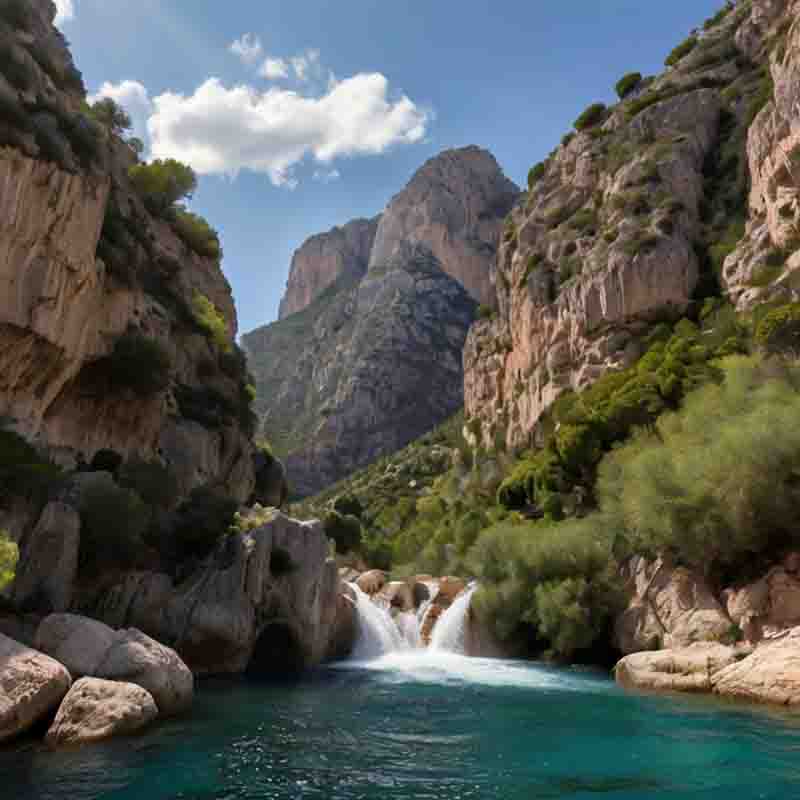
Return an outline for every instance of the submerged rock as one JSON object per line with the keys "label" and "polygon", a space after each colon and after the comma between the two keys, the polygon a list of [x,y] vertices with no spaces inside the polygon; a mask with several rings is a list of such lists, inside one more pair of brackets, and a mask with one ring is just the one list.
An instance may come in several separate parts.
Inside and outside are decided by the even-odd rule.
{"label": "submerged rock", "polygon": [[48,656],[0,634],[0,742],[8,740],[25,731],[56,709],[71,686],[71,676],[64,666]]}
{"label": "submerged rock", "polygon": [[46,736],[46,742],[53,747],[84,744],[139,732],[158,717],[158,708],[151,694],[140,686],[130,683],[102,680],[95,678],[80,678],[72,687],[62,702],[55,719]]}

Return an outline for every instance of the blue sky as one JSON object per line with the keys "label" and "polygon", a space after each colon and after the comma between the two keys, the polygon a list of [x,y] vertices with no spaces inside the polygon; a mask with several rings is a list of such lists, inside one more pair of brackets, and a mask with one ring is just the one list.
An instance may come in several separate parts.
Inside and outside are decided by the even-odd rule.
{"label": "blue sky", "polygon": [[510,178],[522,184],[530,166],[545,157],[589,102],[613,100],[613,84],[626,71],[658,72],[668,51],[722,4],[721,0],[674,0],[666,4],[630,0],[505,0],[293,0],[56,0],[62,12],[60,22],[90,92],[105,89],[126,101],[143,132],[149,117],[155,153],[187,159],[202,175],[192,206],[220,231],[225,254],[223,267],[236,297],[241,332],[275,319],[293,251],[308,236],[355,217],[376,215],[425,160],[445,148],[473,144],[490,148]]}

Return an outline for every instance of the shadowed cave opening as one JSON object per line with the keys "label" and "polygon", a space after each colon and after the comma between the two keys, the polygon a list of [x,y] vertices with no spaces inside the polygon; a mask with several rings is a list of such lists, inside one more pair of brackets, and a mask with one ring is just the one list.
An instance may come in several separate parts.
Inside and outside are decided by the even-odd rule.
{"label": "shadowed cave opening", "polygon": [[303,650],[297,637],[288,624],[279,622],[267,624],[257,639],[248,668],[248,672],[251,676],[269,678],[285,678],[294,676],[301,672],[306,664]]}

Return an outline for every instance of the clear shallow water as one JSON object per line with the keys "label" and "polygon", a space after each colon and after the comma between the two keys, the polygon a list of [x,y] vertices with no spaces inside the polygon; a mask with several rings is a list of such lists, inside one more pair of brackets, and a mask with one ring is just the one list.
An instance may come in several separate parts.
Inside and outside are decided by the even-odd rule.
{"label": "clear shallow water", "polygon": [[0,797],[12,800],[93,800],[267,800],[289,798],[323,798],[327,800],[416,799],[544,800],[554,798],[628,800],[791,800],[800,797],[800,717],[702,699],[624,694],[605,677],[588,671],[563,671],[516,662],[467,659],[446,653],[396,653],[365,665],[349,664],[320,671],[297,684],[269,685],[227,680],[203,683],[190,717],[161,724],[143,737],[54,754],[34,742],[0,752]]}

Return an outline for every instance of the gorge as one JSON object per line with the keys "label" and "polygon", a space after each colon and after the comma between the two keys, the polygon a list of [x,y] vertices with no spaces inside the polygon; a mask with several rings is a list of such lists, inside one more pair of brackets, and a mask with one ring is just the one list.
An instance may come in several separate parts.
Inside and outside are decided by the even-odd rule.
{"label": "gorge", "polygon": [[[151,100],[150,151],[132,133],[134,122],[112,97],[88,94],[49,0],[10,0],[0,5],[0,478],[0,782],[19,799],[468,798],[787,798],[797,793],[800,689],[800,150],[800,0],[743,0],[727,3],[670,52],[660,75],[624,74],[615,87],[618,103],[591,103],[519,190],[489,150],[473,145],[449,147],[425,161],[387,205],[305,240],[294,253],[276,321],[243,334],[223,262],[222,238],[198,212],[192,195],[209,174],[165,155],[161,114],[191,100],[175,91]],[[331,71],[326,94],[315,98],[308,75],[323,81],[319,53],[262,66],[292,88],[231,89],[254,114],[303,99],[309,125],[342,84]],[[263,44],[244,38],[229,49],[244,63]],[[274,191],[290,191],[291,167],[270,171]],[[404,96],[371,105],[398,115],[412,102]],[[302,157],[333,170],[323,145]],[[186,159],[207,168],[207,150],[186,147]],[[260,129],[246,138],[249,148],[270,135]]]}

